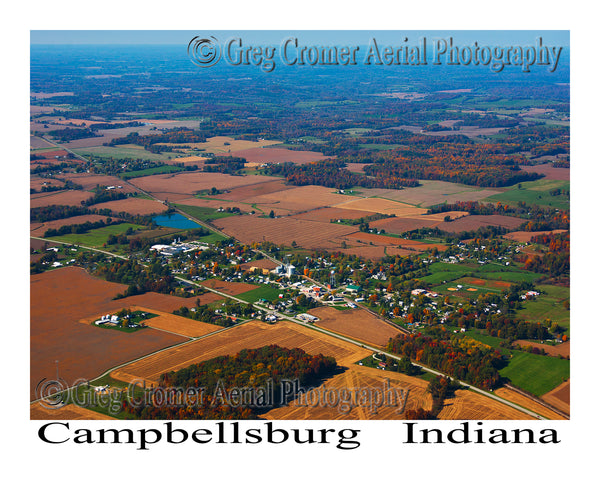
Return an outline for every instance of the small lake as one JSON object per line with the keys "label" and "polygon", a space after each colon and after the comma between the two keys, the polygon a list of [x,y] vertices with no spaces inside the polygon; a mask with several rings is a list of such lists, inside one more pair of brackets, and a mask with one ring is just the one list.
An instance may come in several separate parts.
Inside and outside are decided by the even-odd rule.
{"label": "small lake", "polygon": [[193,221],[188,219],[180,214],[176,213],[172,213],[174,214],[161,215],[153,217],[153,221],[159,226],[161,226],[179,229],[191,229],[200,228],[202,226]]}

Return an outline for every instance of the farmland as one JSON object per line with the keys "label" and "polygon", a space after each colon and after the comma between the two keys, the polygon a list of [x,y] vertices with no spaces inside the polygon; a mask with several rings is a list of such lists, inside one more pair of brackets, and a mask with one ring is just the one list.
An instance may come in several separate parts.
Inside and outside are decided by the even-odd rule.
{"label": "farmland", "polygon": [[389,339],[397,335],[399,331],[372,314],[362,309],[353,309],[341,311],[330,307],[319,307],[314,309],[309,310],[308,313],[319,318],[318,326],[335,332],[379,346],[383,346],[387,345]]}
{"label": "farmland", "polygon": [[[70,383],[79,378],[93,378],[112,366],[183,341],[182,337],[168,333],[146,328],[135,335],[127,335],[117,331],[100,329],[88,324],[79,323],[82,318],[99,317],[105,313],[118,310],[112,298],[125,290],[125,286],[108,282],[92,277],[80,268],[69,267],[36,275],[31,278],[31,391],[42,378],[50,378],[56,375],[56,361],[58,361],[60,376]],[[85,298],[86,302],[81,302],[80,298]]]}
{"label": "farmland", "polygon": [[[161,374],[223,355],[272,344],[335,357],[340,369],[323,383],[329,389],[376,388],[388,379],[393,387],[410,389],[407,416],[393,409],[354,408],[347,414],[333,409],[286,406],[262,414],[267,419],[388,419],[436,416],[440,419],[489,420],[532,418],[499,400],[503,398],[553,419],[555,415],[537,399],[568,413],[570,398],[571,323],[570,288],[570,70],[566,59],[555,72],[529,71],[526,82],[515,81],[517,72],[496,75],[482,69],[431,70],[427,64],[400,78],[392,69],[278,69],[269,76],[248,64],[234,73],[222,63],[200,71],[171,46],[163,46],[172,56],[126,46],[99,48],[81,55],[67,45],[32,45],[30,85],[30,235],[51,238],[30,240],[31,334],[31,385],[57,374],[68,381],[81,376],[114,385],[140,378],[156,385]],[[128,309],[152,313],[143,327],[124,332]],[[433,370],[486,390],[487,396],[440,381]],[[53,418],[101,418],[70,406]],[[122,323],[108,328],[93,325],[101,316],[118,314]],[[443,386],[454,392],[447,397],[430,394]],[[315,315],[319,320],[302,322],[300,312]],[[432,369],[420,374],[410,361]],[[182,216],[197,223],[173,223]],[[86,221],[95,225],[68,229]]]}
{"label": "farmland", "polygon": [[111,375],[115,379],[127,382],[137,378],[146,379],[148,383],[156,383],[161,373],[180,369],[192,364],[221,355],[228,355],[233,354],[245,348],[256,348],[266,345],[276,344],[283,347],[290,348],[298,347],[310,354],[320,353],[333,356],[340,365],[349,365],[368,354],[366,350],[291,323],[279,323],[275,325],[267,325],[263,323],[252,321],[224,331],[218,334],[189,343],[185,345],[164,351],[115,370]]}

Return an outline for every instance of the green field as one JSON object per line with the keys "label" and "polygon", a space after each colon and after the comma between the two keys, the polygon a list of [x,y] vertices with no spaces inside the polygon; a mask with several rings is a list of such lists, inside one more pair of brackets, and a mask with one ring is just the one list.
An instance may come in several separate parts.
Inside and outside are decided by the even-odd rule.
{"label": "green field", "polygon": [[563,304],[564,300],[569,300],[570,296],[569,288],[550,285],[540,285],[536,288],[543,293],[534,299],[522,302],[524,308],[517,311],[517,317],[532,321],[543,321],[547,319],[557,323],[562,327],[566,329],[565,334],[570,337],[570,312]]}
{"label": "green field", "polygon": [[139,225],[128,223],[122,223],[91,230],[82,234],[69,234],[60,236],[50,237],[49,240],[52,240],[72,244],[79,244],[94,247],[100,247],[104,245],[110,234],[117,235],[125,233],[130,228],[136,230],[146,228]]}
{"label": "green field", "polygon": [[173,173],[178,172],[184,170],[183,168],[171,165],[161,165],[163,166],[154,167],[141,170],[126,172],[119,174],[119,177],[123,179],[128,179],[135,178],[157,174],[169,173]]}
{"label": "green field", "polygon": [[[227,217],[235,215],[235,214],[224,212],[219,212],[213,208],[207,207],[202,207],[179,204],[174,204],[176,208],[177,208],[189,215],[200,221],[209,222],[216,219]],[[226,203],[223,204],[226,206]]]}
{"label": "green field", "polygon": [[560,359],[556,357],[537,355],[524,352],[514,351],[508,366],[500,370],[500,375],[509,379],[513,385],[537,396],[543,395],[559,385],[565,380],[570,377],[570,361],[565,359]]}
{"label": "green field", "polygon": [[566,181],[556,180],[541,179],[530,182],[525,182],[509,187],[505,192],[488,197],[484,200],[491,202],[511,203],[515,204],[520,201],[530,204],[535,204],[543,206],[549,206],[565,210],[569,209],[570,201],[570,197],[566,195],[551,196],[549,192],[554,189],[561,189],[570,190],[570,182]]}
{"label": "green field", "polygon": [[77,149],[73,149],[73,152],[84,157],[91,155],[104,158],[123,159],[129,158],[133,159],[154,160],[165,161],[174,158],[179,154],[170,152],[159,154],[155,154],[137,146],[131,146],[121,145],[116,147],[104,146],[89,147]]}
{"label": "green field", "polygon": [[570,376],[570,365],[569,360],[561,359],[555,357],[532,354],[525,352],[500,348],[501,339],[469,330],[466,334],[467,336],[498,349],[505,355],[510,356],[509,364],[499,371],[500,375],[510,380],[513,385],[540,397],[557,386]]}
{"label": "green field", "polygon": [[238,298],[250,302],[255,302],[259,300],[264,299],[270,302],[279,298],[279,296],[283,291],[278,288],[275,288],[268,285],[262,285],[257,288],[252,290],[235,296]]}

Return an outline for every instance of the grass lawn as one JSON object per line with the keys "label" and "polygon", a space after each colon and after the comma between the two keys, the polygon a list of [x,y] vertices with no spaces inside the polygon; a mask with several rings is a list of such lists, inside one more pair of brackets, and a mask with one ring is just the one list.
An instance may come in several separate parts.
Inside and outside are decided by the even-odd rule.
{"label": "grass lawn", "polygon": [[279,298],[279,294],[283,293],[283,290],[266,285],[262,285],[257,288],[253,290],[236,295],[236,298],[250,302],[255,302],[262,299],[269,301],[277,300]]}
{"label": "grass lawn", "polygon": [[146,228],[139,225],[128,223],[125,222],[92,230],[82,234],[69,234],[60,236],[50,237],[48,239],[73,244],[79,244],[94,247],[101,247],[107,240],[110,234],[117,235],[125,233],[130,227],[136,230]]}
{"label": "grass lawn", "polygon": [[566,328],[566,334],[570,337],[570,313],[562,303],[570,298],[569,288],[550,285],[539,285],[537,288],[542,294],[534,299],[522,302],[524,308],[517,311],[517,317],[532,321],[541,321],[549,319],[553,322],[557,322],[561,327]]}
{"label": "grass lawn", "polygon": [[183,168],[171,165],[161,165],[163,166],[154,167],[136,171],[126,172],[119,174],[119,177],[123,179],[128,179],[135,178],[157,174],[169,173],[173,173],[185,170]]}

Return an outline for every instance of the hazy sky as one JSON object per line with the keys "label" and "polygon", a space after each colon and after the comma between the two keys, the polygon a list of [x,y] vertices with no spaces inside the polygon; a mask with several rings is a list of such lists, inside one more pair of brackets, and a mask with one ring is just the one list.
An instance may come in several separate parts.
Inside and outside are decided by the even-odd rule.
{"label": "hazy sky", "polygon": [[177,31],[157,30],[153,31],[139,30],[32,30],[30,37],[32,44],[187,44],[194,36],[214,36],[220,41],[236,36],[242,36],[244,40],[266,44],[279,43],[282,39],[294,34],[304,42],[334,44],[357,44],[367,43],[374,36],[378,42],[401,42],[406,36],[412,41],[424,36],[428,38],[451,37],[457,42],[463,43],[476,41],[481,45],[532,45],[538,37],[542,37],[545,45],[569,46],[569,30],[524,30],[506,31],[490,30],[486,31],[460,30],[435,31],[429,30],[402,30],[394,31],[372,30],[353,31],[341,30],[318,31],[302,30],[289,31],[207,30],[191,31],[181,30]]}

